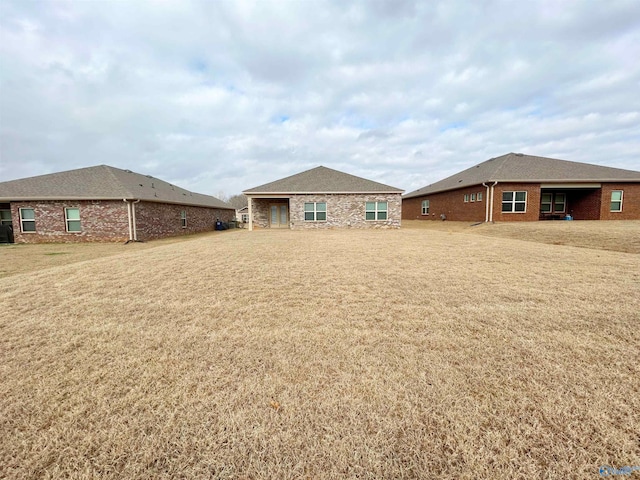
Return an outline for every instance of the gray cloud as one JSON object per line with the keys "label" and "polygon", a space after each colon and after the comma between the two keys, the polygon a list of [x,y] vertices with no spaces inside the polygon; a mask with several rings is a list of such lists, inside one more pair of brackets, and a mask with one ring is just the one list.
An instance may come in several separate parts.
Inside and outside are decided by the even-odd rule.
{"label": "gray cloud", "polygon": [[0,178],[4,180],[103,163],[150,174],[198,192],[231,194],[321,164],[410,190],[426,185],[488,158],[515,151],[639,170],[640,132],[640,4],[634,1],[594,2],[426,2],[400,1],[238,2],[141,2],[1,2],[0,12]]}

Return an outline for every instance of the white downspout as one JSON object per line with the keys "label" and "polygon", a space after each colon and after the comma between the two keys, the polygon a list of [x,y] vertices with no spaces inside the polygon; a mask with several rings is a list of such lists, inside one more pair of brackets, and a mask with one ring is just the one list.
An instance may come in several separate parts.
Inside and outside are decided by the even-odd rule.
{"label": "white downspout", "polygon": [[133,201],[128,201],[126,198],[122,200],[127,204],[128,212],[128,221],[129,235],[129,239],[127,243],[133,241],[137,241],[137,233],[135,217],[135,203],[140,202],[140,199]]}
{"label": "white downspout", "polygon": [[490,198],[491,196],[490,207],[489,220],[492,224],[493,222],[493,218],[494,198],[494,187],[499,183],[496,180],[490,188]]}
{"label": "white downspout", "polygon": [[485,194],[486,202],[485,222],[486,224],[489,220],[489,207],[490,203],[489,199],[490,197],[489,186],[484,183],[483,181],[482,185],[486,188],[486,196]]}
{"label": "white downspout", "polygon": [[136,217],[136,213],[135,204],[139,203],[140,199],[137,200],[132,202],[132,218],[133,234],[133,238],[134,242],[138,242],[137,236]]}
{"label": "white downspout", "polygon": [[252,197],[250,196],[248,196],[248,205],[249,225],[249,231],[252,231],[253,229],[253,223],[252,204]]}

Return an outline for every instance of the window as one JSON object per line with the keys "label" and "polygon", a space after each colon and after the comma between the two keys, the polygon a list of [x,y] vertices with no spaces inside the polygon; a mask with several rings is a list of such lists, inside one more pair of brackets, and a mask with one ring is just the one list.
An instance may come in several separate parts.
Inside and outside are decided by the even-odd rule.
{"label": "window", "polygon": [[34,209],[30,208],[20,208],[19,211],[20,215],[21,227],[21,232],[36,232],[35,221],[35,214]]}
{"label": "window", "polygon": [[526,210],[526,191],[505,191],[502,195],[502,213],[524,213]]}
{"label": "window", "polygon": [[0,225],[12,225],[12,221],[11,212],[10,210],[0,210]]}
{"label": "window", "polygon": [[305,217],[305,221],[326,221],[327,216],[326,211],[326,202],[309,202],[304,204]]}
{"label": "window", "polygon": [[249,221],[249,215],[247,214],[241,214],[241,222],[244,223],[248,223]]}
{"label": "window", "polygon": [[564,213],[566,208],[566,193],[541,193],[541,213],[560,213]]}
{"label": "window", "polygon": [[430,202],[429,200],[426,200],[422,201],[422,215],[428,215],[429,213],[430,206]]}
{"label": "window", "polygon": [[611,196],[610,211],[613,212],[621,212],[622,210],[623,195],[623,191],[619,190],[616,190],[611,192]]}
{"label": "window", "polygon": [[474,192],[472,195],[471,193],[471,197],[470,201],[472,202],[475,202],[476,200],[476,195]]}
{"label": "window", "polygon": [[566,195],[563,193],[557,193],[555,194],[554,205],[554,212],[557,213],[563,213],[565,212],[566,200]]}
{"label": "window", "polygon": [[81,232],[80,213],[79,208],[65,208],[65,216],[66,226],[67,232]]}
{"label": "window", "polygon": [[387,215],[388,207],[387,202],[366,202],[366,211],[365,216],[366,220],[387,220]]}
{"label": "window", "polygon": [[186,210],[182,210],[181,213],[180,217],[181,219],[181,224],[182,228],[186,228],[187,226],[187,217]]}
{"label": "window", "polygon": [[482,192],[478,192],[477,196],[477,200],[478,202],[482,201],[483,197],[483,193]]}
{"label": "window", "polygon": [[465,203],[469,202],[469,196],[468,194],[464,194],[464,201]]}

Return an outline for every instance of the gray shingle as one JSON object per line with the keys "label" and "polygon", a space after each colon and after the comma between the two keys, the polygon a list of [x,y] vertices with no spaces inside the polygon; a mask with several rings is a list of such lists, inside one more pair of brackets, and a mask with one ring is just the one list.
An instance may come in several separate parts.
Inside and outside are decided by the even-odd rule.
{"label": "gray shingle", "polygon": [[403,198],[409,198],[476,185],[488,182],[604,182],[627,182],[640,181],[640,172],[577,162],[514,153],[510,153],[499,157],[488,160],[435,183],[406,194]]}
{"label": "gray shingle", "polygon": [[44,200],[110,200],[137,199],[154,202],[233,209],[230,205],[212,196],[194,193],[153,177],[104,165],[90,167],[9,181],[0,183],[0,202]]}
{"label": "gray shingle", "polygon": [[272,182],[246,190],[242,193],[249,194],[292,194],[349,193],[401,193],[403,190],[342,172],[325,167],[321,166]]}

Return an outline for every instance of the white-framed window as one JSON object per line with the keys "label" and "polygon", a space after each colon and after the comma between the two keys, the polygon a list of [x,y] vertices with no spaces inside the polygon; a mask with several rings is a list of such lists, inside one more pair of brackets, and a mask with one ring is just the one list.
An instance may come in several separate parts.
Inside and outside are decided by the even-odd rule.
{"label": "white-framed window", "polygon": [[480,202],[483,200],[483,194],[482,192],[478,192],[477,195],[477,201]]}
{"label": "white-framed window", "polygon": [[304,205],[305,217],[305,221],[326,221],[327,217],[327,213],[326,202],[306,202]]}
{"label": "white-framed window", "polygon": [[551,213],[552,206],[553,200],[553,195],[550,193],[542,193],[541,196],[541,212],[544,213]]}
{"label": "white-framed window", "polygon": [[365,209],[365,219],[370,221],[381,220],[386,220],[388,215],[388,202],[366,202]]}
{"label": "white-framed window", "polygon": [[526,191],[505,191],[502,195],[502,213],[526,213]]}
{"label": "white-framed window", "polygon": [[423,200],[422,203],[422,215],[429,215],[430,205],[430,201],[428,200]]}
{"label": "white-framed window", "polygon": [[611,192],[610,212],[622,212],[623,198],[623,190],[615,190]]}
{"label": "white-framed window", "polygon": [[36,232],[35,217],[35,212],[33,208],[20,208],[19,211],[21,227],[21,232],[26,233],[32,232]]}
{"label": "white-framed window", "polygon": [[180,214],[181,224],[182,228],[186,228],[187,226],[187,214],[186,210],[182,210]]}
{"label": "white-framed window", "polygon": [[476,200],[476,194],[474,193],[472,193],[470,197],[470,201],[473,202],[477,201]]}
{"label": "white-framed window", "polygon": [[248,213],[245,213],[241,214],[241,219],[242,223],[248,223],[249,221],[249,215]]}
{"label": "white-framed window", "polygon": [[65,212],[66,232],[81,232],[80,212],[80,208],[65,208]]}
{"label": "white-framed window", "polygon": [[566,209],[566,193],[551,193],[547,192],[541,194],[541,213],[564,213]]}
{"label": "white-framed window", "polygon": [[554,213],[564,213],[566,208],[566,194],[564,193],[556,193],[554,199]]}
{"label": "white-framed window", "polygon": [[0,225],[12,225],[12,220],[11,211],[9,210],[0,210]]}
{"label": "white-framed window", "polygon": [[469,202],[469,196],[468,194],[464,194],[464,202],[467,203]]}

